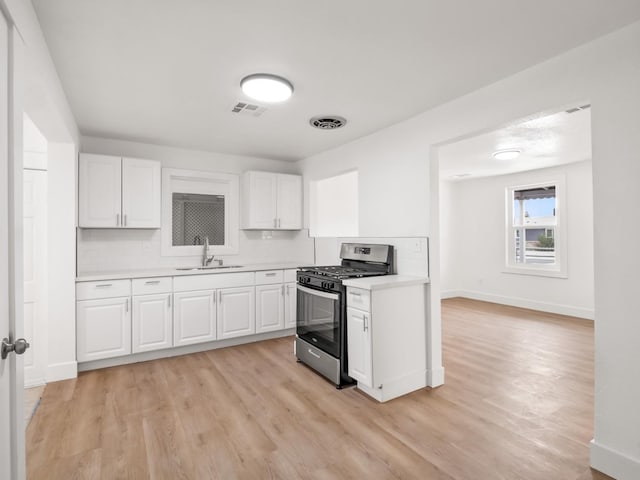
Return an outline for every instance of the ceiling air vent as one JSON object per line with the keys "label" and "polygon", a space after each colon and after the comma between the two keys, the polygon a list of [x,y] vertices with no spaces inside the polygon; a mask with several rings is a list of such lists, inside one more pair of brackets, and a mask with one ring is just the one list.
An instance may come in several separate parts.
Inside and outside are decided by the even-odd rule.
{"label": "ceiling air vent", "polygon": [[343,127],[347,122],[345,118],[339,116],[328,115],[324,116],[317,116],[310,119],[310,125],[316,128],[323,130],[328,130],[337,129]]}
{"label": "ceiling air vent", "polygon": [[591,106],[590,104],[586,104],[578,107],[574,107],[566,110],[566,113],[570,113],[569,114],[577,112],[583,110],[589,109]]}
{"label": "ceiling air vent", "polygon": [[245,102],[238,101],[232,108],[232,112],[244,115],[259,116],[266,111],[266,108],[258,105]]}

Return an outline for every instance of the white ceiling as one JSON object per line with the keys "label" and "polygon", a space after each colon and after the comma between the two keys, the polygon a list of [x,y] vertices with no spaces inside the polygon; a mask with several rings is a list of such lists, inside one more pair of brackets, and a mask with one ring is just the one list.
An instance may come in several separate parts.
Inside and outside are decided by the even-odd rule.
{"label": "white ceiling", "polygon": [[[521,122],[490,132],[440,147],[439,151],[440,167],[440,178],[444,180],[461,180],[519,172],[561,165],[591,159],[591,110],[589,108],[570,113],[564,111]],[[521,150],[520,156],[513,160],[496,160],[492,155],[495,151],[514,149]]]}
{"label": "white ceiling", "polygon": [[[207,1],[203,0],[33,0],[55,63],[82,134],[294,161],[353,140],[495,81],[597,37],[640,19],[639,0],[490,0],[476,1],[408,0],[401,2],[361,0],[325,0],[318,2],[294,0]],[[239,81],[250,73],[271,73],[287,77],[295,86],[294,96],[286,103],[271,106],[259,117],[235,115],[230,109],[241,96]],[[319,131],[308,126],[309,117],[333,113],[347,118],[348,126],[336,131]]]}

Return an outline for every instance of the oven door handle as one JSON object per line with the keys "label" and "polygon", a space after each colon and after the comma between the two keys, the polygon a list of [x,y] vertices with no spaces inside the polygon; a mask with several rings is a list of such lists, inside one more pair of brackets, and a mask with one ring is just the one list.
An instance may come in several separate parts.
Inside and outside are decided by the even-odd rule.
{"label": "oven door handle", "polygon": [[329,299],[336,301],[339,301],[339,294],[329,293],[301,286],[302,285],[297,285],[297,290],[310,295],[313,295]]}

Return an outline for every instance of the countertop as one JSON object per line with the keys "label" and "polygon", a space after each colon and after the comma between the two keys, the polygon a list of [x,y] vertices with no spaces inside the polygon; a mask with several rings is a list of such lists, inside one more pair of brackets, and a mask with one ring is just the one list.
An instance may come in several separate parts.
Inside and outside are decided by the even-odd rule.
{"label": "countertop", "polygon": [[271,270],[279,270],[296,269],[304,265],[299,263],[284,262],[280,263],[247,264],[236,268],[227,268],[200,270],[179,270],[175,268],[141,269],[126,271],[100,272],[88,272],[80,274],[76,278],[76,282],[109,280],[141,278],[198,275],[202,275],[243,272]]}
{"label": "countertop", "polygon": [[397,275],[385,275],[383,276],[367,277],[343,280],[343,285],[368,290],[375,290],[423,284],[429,283],[429,277],[425,276]]}

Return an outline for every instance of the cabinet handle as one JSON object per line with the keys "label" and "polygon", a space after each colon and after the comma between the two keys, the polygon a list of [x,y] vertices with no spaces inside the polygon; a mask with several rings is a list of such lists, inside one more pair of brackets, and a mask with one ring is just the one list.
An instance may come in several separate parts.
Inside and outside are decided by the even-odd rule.
{"label": "cabinet handle", "polygon": [[282,219],[278,218],[278,228],[281,228],[281,220]]}
{"label": "cabinet handle", "polygon": [[220,289],[218,293],[219,295],[219,303],[222,304],[222,292]]}
{"label": "cabinet handle", "polygon": [[266,273],[265,276],[271,277],[276,275],[278,273],[276,272],[269,272],[271,273]]}
{"label": "cabinet handle", "polygon": [[129,300],[127,297],[125,305],[126,311],[128,314],[129,310]]}
{"label": "cabinet handle", "polygon": [[168,295],[167,297],[168,301],[168,308],[171,308],[171,296],[173,295],[169,294]]}
{"label": "cabinet handle", "polygon": [[127,214],[124,214],[124,225],[126,228],[127,224]]}
{"label": "cabinet handle", "polygon": [[216,304],[217,302],[217,298],[215,290],[214,293],[212,297],[213,301],[213,304]]}
{"label": "cabinet handle", "polygon": [[274,228],[277,228],[277,220],[275,217],[273,221],[274,225]]}
{"label": "cabinet handle", "polygon": [[366,315],[363,315],[363,331],[367,332],[366,331],[368,330],[368,326],[367,317]]}
{"label": "cabinet handle", "polygon": [[287,285],[286,291],[286,295],[289,296],[290,296],[290,291],[291,285]]}
{"label": "cabinet handle", "polygon": [[94,287],[98,288],[107,288],[113,286],[113,284],[109,283],[111,284],[99,284]]}
{"label": "cabinet handle", "polygon": [[285,285],[283,284],[281,288],[281,293],[283,297],[285,294]]}
{"label": "cabinet handle", "polygon": [[116,226],[120,226],[120,214],[116,214]]}
{"label": "cabinet handle", "polygon": [[145,285],[156,285],[160,283],[160,280],[155,280],[153,281],[147,281],[146,280]]}
{"label": "cabinet handle", "polygon": [[350,295],[358,297],[361,297],[361,293],[353,292],[349,292]]}

